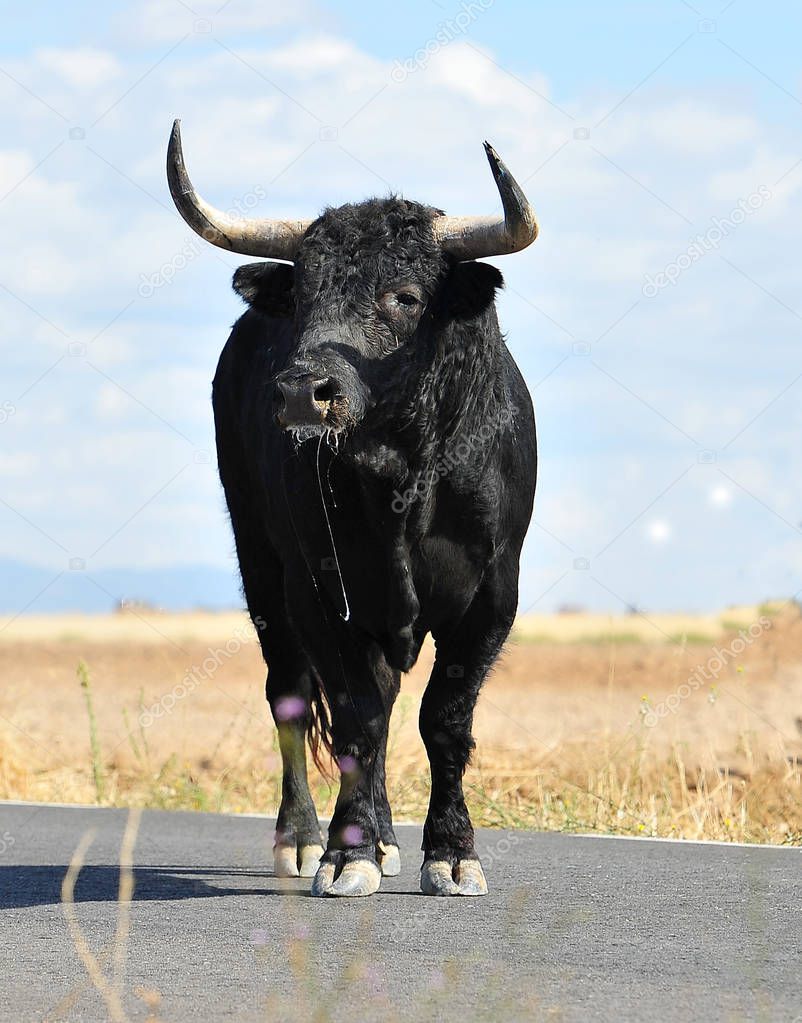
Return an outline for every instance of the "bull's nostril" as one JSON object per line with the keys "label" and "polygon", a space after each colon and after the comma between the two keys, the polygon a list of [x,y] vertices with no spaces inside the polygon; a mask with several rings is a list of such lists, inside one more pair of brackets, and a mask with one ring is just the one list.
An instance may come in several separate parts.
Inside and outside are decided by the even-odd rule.
{"label": "bull's nostril", "polygon": [[277,379],[275,414],[279,425],[285,428],[305,425],[318,426],[326,422],[332,411],[333,404],[339,395],[339,387],[336,380],[307,373],[296,375],[283,375]]}
{"label": "bull's nostril", "polygon": [[335,396],[335,390],[331,380],[327,380],[314,384],[313,399],[316,403],[323,404],[328,404],[332,402]]}

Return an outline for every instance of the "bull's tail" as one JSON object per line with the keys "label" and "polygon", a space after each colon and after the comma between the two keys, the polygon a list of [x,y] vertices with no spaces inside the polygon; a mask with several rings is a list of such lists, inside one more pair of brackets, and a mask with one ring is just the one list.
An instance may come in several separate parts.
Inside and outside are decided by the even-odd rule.
{"label": "bull's tail", "polygon": [[310,672],[311,683],[310,706],[311,712],[307,732],[307,739],[312,758],[319,771],[329,780],[334,780],[333,762],[334,758],[331,713],[319,675],[314,670]]}

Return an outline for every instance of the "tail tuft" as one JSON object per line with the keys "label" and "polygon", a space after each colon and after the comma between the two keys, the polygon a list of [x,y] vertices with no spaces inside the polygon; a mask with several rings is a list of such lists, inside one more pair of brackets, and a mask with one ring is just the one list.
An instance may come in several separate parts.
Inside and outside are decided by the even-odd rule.
{"label": "tail tuft", "polygon": [[311,715],[307,731],[307,739],[312,758],[316,766],[323,776],[333,782],[335,775],[333,768],[334,752],[330,709],[324,692],[320,678],[316,672],[312,670],[311,674],[312,689],[310,700]]}

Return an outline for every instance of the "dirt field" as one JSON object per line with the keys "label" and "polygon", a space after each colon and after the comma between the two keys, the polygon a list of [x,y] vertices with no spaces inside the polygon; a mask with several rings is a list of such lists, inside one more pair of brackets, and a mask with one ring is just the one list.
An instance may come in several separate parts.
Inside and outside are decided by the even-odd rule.
{"label": "dirt field", "polygon": [[[796,604],[733,609],[716,616],[531,616],[520,620],[503,659],[481,695],[475,725],[478,749],[467,777],[468,799],[477,824],[802,844],[802,618]],[[237,614],[163,614],[128,611],[108,616],[27,617],[0,623],[0,798],[273,812],[277,807],[279,764],[275,734],[263,696],[264,670],[247,619]],[[417,708],[434,654],[428,646],[404,683],[394,716],[388,777],[397,819],[422,819],[428,794],[426,759],[417,731]],[[330,785],[313,771],[319,809],[325,813],[333,801]],[[88,687],[80,685],[79,661],[87,665]]]}

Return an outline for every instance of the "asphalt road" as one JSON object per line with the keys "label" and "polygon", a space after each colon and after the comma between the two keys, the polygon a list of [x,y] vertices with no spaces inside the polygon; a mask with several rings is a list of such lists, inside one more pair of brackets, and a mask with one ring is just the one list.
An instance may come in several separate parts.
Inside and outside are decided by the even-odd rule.
{"label": "asphalt road", "polygon": [[[482,831],[478,842],[491,890],[485,899],[429,899],[418,893],[420,828],[401,826],[402,876],[383,880],[380,894],[364,900],[311,899],[307,881],[273,879],[269,870],[272,821],[256,818],[148,811],[143,817],[134,855],[135,890],[127,945],[124,1007],[130,1020],[148,1019],[148,1001],[162,1023],[215,1020],[355,1021],[480,1020],[739,1020],[802,1021],[802,850],[580,837],[560,834]],[[109,1018],[76,953],[60,902],[60,888],[71,855],[88,828],[97,829],[76,888],[76,912],[88,944],[110,975],[117,913],[118,861],[126,811],[0,804],[0,1019],[94,1021]]]}

